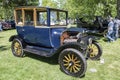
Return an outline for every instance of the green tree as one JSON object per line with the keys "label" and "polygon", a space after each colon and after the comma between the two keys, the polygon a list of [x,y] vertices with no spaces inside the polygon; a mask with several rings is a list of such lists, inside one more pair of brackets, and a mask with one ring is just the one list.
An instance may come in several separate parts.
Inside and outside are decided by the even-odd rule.
{"label": "green tree", "polygon": [[117,0],[117,15],[119,18],[120,20],[120,0]]}
{"label": "green tree", "polygon": [[[101,15],[105,17],[109,15],[111,16],[115,16],[118,15],[120,19],[120,0],[63,0],[65,1],[61,0],[42,0],[42,6],[44,6],[56,8],[67,10],[69,11],[69,17],[73,18],[85,16],[90,16],[91,19],[92,17],[97,15]],[[9,17],[13,15],[13,11],[14,7],[19,6],[38,6],[38,4],[39,0],[0,0],[0,7],[1,5],[0,10],[1,10],[0,17],[0,18],[4,17],[3,18],[7,17],[5,18],[11,18]]]}
{"label": "green tree", "polygon": [[54,0],[43,0],[42,4],[43,2],[42,6],[46,7],[50,7],[57,8],[58,3]]}
{"label": "green tree", "polygon": [[70,16],[75,18],[76,14],[78,16],[84,16],[84,15],[93,17],[93,16],[97,15],[101,15],[105,17],[109,15],[113,16],[116,15],[116,0],[74,0],[76,1],[71,0],[67,0],[66,3],[65,8],[68,9],[69,13],[70,11]]}
{"label": "green tree", "polygon": [[1,9],[0,17],[6,19],[11,19],[13,17],[13,13],[14,7],[21,6],[34,6],[38,5],[38,0],[0,0],[0,7],[1,5],[0,11]]}

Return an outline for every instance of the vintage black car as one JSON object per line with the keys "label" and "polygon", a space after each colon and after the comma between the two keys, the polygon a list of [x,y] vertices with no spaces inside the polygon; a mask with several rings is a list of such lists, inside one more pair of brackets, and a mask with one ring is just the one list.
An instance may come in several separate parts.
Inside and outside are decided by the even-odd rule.
{"label": "vintage black car", "polygon": [[5,21],[1,23],[2,25],[2,29],[4,30],[11,29],[12,28],[10,23],[9,23]]}
{"label": "vintage black car", "polygon": [[85,74],[87,67],[87,63],[86,58],[97,59],[102,55],[102,50],[98,43],[89,36],[82,34],[86,31],[79,28],[67,28],[67,23],[68,13],[67,11],[53,8],[45,7],[24,6],[21,7],[17,7],[14,12],[15,16],[14,15],[15,18],[17,34],[10,37],[9,41],[12,41],[12,43],[11,47],[13,55],[19,57],[23,57],[24,53],[24,52],[28,52],[36,54],[47,57],[51,57],[57,54],[58,56],[58,61],[60,65],[61,70],[65,73],[72,76],[79,77],[83,76]]}
{"label": "vintage black car", "polygon": [[88,16],[84,16],[86,17],[77,18],[77,27],[82,28],[86,28],[89,32],[90,33],[98,33],[104,36],[105,36],[107,32],[108,24],[109,23],[107,19],[103,19],[101,16],[97,16],[93,17],[96,19],[88,19]]}
{"label": "vintage black car", "polygon": [[11,29],[15,29],[15,25],[16,27],[15,22],[14,20],[6,20],[1,22],[2,24],[2,29],[4,30]]}

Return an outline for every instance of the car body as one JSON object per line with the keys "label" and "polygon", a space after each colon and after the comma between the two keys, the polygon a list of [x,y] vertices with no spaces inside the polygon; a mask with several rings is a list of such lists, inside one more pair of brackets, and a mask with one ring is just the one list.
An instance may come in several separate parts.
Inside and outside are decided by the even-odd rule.
{"label": "car body", "polygon": [[6,22],[9,23],[11,26],[11,28],[15,29],[15,25],[16,27],[15,22],[14,20],[10,20]]}
{"label": "car body", "polygon": [[[86,71],[87,65],[86,60],[87,50],[88,43],[89,45],[91,42],[91,38],[82,35],[82,39],[81,40],[81,35],[85,30],[78,28],[67,28],[67,23],[68,13],[67,11],[53,8],[46,7],[28,6],[23,6],[15,8],[14,15],[15,13],[15,19],[17,34],[10,37],[9,41],[12,41],[12,43],[11,47],[13,55],[17,56],[18,57],[22,57],[24,53],[24,51],[36,54],[47,57],[50,57],[57,54],[59,58],[58,57],[58,61],[63,72],[64,72],[69,75],[77,77],[79,76],[80,77],[84,75]],[[85,43],[87,44],[87,45],[82,44]]]}

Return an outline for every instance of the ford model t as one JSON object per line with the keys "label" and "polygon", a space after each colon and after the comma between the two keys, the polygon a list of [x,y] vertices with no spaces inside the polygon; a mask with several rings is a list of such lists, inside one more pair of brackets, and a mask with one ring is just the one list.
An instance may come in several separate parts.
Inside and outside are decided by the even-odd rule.
{"label": "ford model t", "polygon": [[58,55],[58,61],[60,65],[61,70],[65,73],[72,76],[79,77],[83,76],[85,74],[87,66],[86,58],[96,59],[101,57],[102,52],[101,47],[100,47],[96,41],[95,41],[90,37],[82,34],[84,31],[78,28],[67,28],[67,24],[68,12],[64,10],[54,9],[55,8],[41,7],[37,7],[30,6],[26,7],[19,7],[15,8],[14,15],[15,13],[15,18],[17,33],[17,35],[14,35],[10,37],[9,41],[12,41],[12,45],[11,46],[13,55],[18,57],[22,57],[24,54],[24,52],[28,52],[37,54],[41,56],[50,57],[56,54]]}

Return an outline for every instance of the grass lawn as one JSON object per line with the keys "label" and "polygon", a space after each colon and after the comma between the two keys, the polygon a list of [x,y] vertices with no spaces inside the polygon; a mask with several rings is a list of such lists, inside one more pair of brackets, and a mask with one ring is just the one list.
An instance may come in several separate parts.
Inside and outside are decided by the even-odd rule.
{"label": "grass lawn", "polygon": [[[23,58],[14,57],[12,54],[10,46],[11,46],[11,43],[8,41],[10,36],[16,34],[16,30],[10,30],[6,31],[0,32],[0,80],[120,80],[120,40],[119,38],[116,42],[110,43],[108,43],[104,41],[104,38],[101,38],[99,41],[102,46],[103,50],[103,54],[101,58],[103,58],[105,61],[105,63],[103,64],[100,63],[100,61],[96,61],[88,60],[88,66],[85,77],[81,78],[77,78],[69,76],[60,71],[59,66],[59,64],[57,64],[57,60],[50,58],[46,58],[31,54],[28,54]],[[97,71],[98,72],[93,72],[89,71],[92,69],[96,69]]]}

